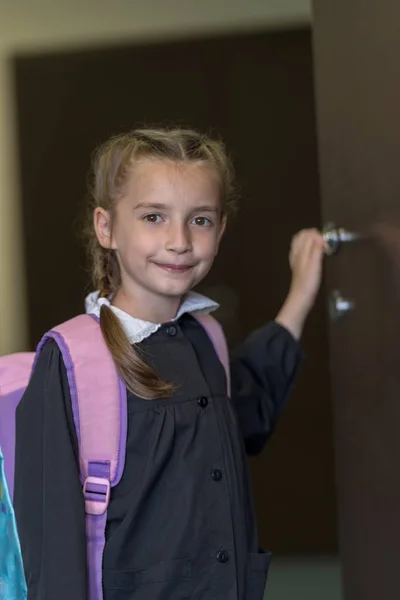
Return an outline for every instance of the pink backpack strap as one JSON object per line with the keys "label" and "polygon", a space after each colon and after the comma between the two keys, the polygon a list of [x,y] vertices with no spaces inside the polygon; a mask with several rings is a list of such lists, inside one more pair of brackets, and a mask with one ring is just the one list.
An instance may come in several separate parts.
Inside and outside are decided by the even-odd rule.
{"label": "pink backpack strap", "polygon": [[231,391],[230,370],[229,351],[223,329],[219,322],[210,314],[203,314],[201,315],[193,315],[204,328],[212,342],[217,355],[225,370],[227,382],[227,395],[230,396]]}
{"label": "pink backpack strap", "polygon": [[99,600],[103,599],[102,584],[102,560],[105,542],[105,532],[110,493],[110,488],[116,485],[121,479],[124,467],[127,429],[126,389],[119,377],[112,358],[104,341],[98,321],[91,315],[81,315],[49,331],[38,346],[38,354],[48,339],[53,338],[57,342],[62,354],[68,377],[74,418],[79,445],[81,479],[85,500],[86,520],[89,600]]}
{"label": "pink backpack strap", "polygon": [[28,383],[32,368],[34,358],[35,354],[26,352],[7,355],[0,357],[0,442],[2,449],[4,460],[4,469],[10,495],[13,496],[14,482],[15,456],[15,439],[16,435],[15,422],[15,417],[16,409]]}
{"label": "pink backpack strap", "polygon": [[18,390],[26,388],[30,377],[34,357],[34,353],[30,352],[21,352],[0,357],[0,398]]}

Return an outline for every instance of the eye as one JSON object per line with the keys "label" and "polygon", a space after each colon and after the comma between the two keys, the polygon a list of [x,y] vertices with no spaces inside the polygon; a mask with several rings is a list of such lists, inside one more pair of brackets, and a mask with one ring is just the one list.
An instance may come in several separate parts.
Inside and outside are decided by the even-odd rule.
{"label": "eye", "polygon": [[143,217],[143,220],[148,223],[155,224],[159,223],[162,221],[162,217],[160,215],[156,214],[148,214]]}
{"label": "eye", "polygon": [[207,227],[212,226],[212,223],[210,219],[206,217],[200,216],[199,217],[195,217],[192,221],[193,224],[203,227]]}

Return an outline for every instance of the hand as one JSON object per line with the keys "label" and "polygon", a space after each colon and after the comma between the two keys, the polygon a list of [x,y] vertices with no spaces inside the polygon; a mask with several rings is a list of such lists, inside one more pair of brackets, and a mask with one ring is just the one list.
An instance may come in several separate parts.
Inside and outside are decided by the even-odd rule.
{"label": "hand", "polygon": [[292,241],[289,260],[292,271],[292,280],[289,294],[276,320],[290,331],[297,340],[301,335],[305,320],[313,305],[321,283],[322,275],[322,261],[326,244],[320,232],[315,229],[305,229],[295,235]]}
{"label": "hand", "polygon": [[290,293],[294,295],[307,311],[311,309],[315,301],[316,296],[320,287],[322,276],[322,261],[326,244],[320,232],[315,229],[305,229],[296,234],[292,241],[289,260],[292,271],[292,280]]}

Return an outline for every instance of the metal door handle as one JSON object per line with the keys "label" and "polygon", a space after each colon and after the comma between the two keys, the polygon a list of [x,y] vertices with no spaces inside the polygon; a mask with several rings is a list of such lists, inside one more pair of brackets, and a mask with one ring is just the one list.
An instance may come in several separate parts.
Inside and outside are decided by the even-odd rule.
{"label": "metal door handle", "polygon": [[325,254],[329,256],[336,254],[342,244],[355,241],[361,238],[359,234],[347,231],[346,229],[337,227],[334,223],[327,223],[324,227],[322,231],[322,235],[324,239],[328,244],[325,250]]}
{"label": "metal door handle", "polygon": [[334,290],[330,295],[329,300],[329,313],[331,321],[336,321],[342,318],[349,312],[353,311],[355,307],[354,301],[347,298],[344,298],[338,290]]}

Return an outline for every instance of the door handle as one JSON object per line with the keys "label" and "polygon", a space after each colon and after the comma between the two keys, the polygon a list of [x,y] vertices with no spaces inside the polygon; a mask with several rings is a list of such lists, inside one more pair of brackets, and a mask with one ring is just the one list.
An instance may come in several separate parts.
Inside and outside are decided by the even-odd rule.
{"label": "door handle", "polygon": [[338,227],[333,223],[327,223],[323,228],[322,232],[322,236],[325,241],[327,245],[325,249],[325,253],[327,256],[331,256],[337,253],[343,243],[347,243],[355,241],[360,239],[360,235],[356,233],[348,231],[346,229]]}
{"label": "door handle", "polygon": [[344,317],[348,313],[355,309],[355,305],[354,301],[347,298],[344,298],[337,289],[330,294],[329,299],[329,315],[331,320],[335,322]]}

